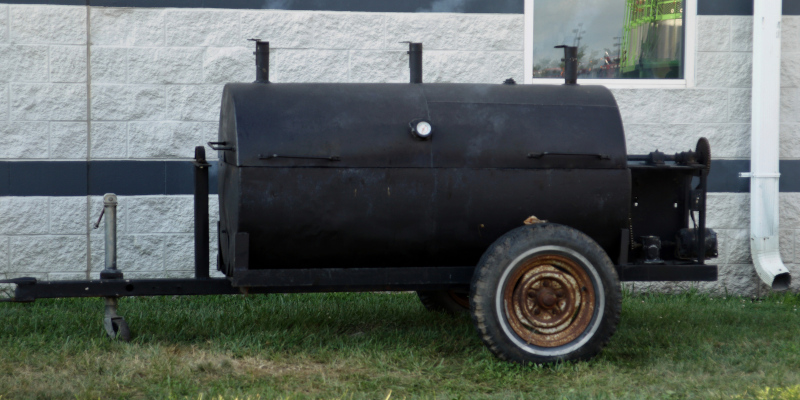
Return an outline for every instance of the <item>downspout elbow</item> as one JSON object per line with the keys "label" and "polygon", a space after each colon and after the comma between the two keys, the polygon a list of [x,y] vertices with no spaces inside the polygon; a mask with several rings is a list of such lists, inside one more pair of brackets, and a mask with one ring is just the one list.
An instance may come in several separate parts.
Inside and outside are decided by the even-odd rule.
{"label": "downspout elbow", "polygon": [[785,290],[789,288],[791,281],[791,276],[787,268],[782,261],[779,250],[779,236],[761,237],[757,237],[751,234],[751,251],[752,257],[756,271],[761,280],[768,285],[774,290]]}

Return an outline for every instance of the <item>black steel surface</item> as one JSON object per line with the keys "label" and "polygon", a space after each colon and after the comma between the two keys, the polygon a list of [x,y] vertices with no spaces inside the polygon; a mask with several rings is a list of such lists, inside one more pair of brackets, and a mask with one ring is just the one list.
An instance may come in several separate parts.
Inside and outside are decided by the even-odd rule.
{"label": "black steel surface", "polygon": [[407,53],[409,57],[410,83],[422,83],[423,75],[423,43],[415,43],[409,42],[409,49]]}
{"label": "black steel surface", "polygon": [[630,181],[628,170],[577,170],[375,168],[366,169],[282,168],[239,168],[222,164],[223,179],[221,213],[223,258],[230,262],[235,245],[230,237],[237,232],[247,232],[249,236],[249,269],[442,265],[476,265],[483,252],[498,237],[519,226],[531,215],[578,229],[593,237],[615,260],[619,247],[618,237],[607,232],[619,232],[627,223]]}
{"label": "black steel surface", "polygon": [[[605,87],[589,86],[431,84],[416,85],[397,84],[227,84],[223,94],[219,141],[234,149],[221,152],[225,163],[241,166],[273,167],[290,166],[315,167],[376,167],[579,168],[626,168],[625,142],[621,119],[613,95]],[[418,118],[430,121],[436,134],[430,141],[419,141],[408,135],[408,123]],[[583,157],[550,157],[527,159],[528,153],[608,154],[609,160]],[[319,160],[309,159],[261,158],[273,154],[324,158]],[[326,162],[329,157],[340,157],[337,163]]]}
{"label": "black steel surface", "polygon": [[417,267],[395,268],[350,268],[344,269],[324,268],[311,270],[279,269],[264,271],[241,271],[231,280],[226,278],[186,279],[95,280],[38,282],[35,278],[22,278],[0,281],[0,283],[12,283],[17,285],[14,297],[4,301],[29,302],[45,298],[159,296],[180,295],[213,295],[251,293],[272,293],[350,291],[444,290],[469,286],[474,267],[464,267],[435,268]]}
{"label": "black steel surface", "polygon": [[620,281],[716,281],[718,276],[718,269],[716,265],[684,264],[679,264],[668,263],[659,265],[638,265],[616,266]]}
{"label": "black steel surface", "polygon": [[206,162],[205,148],[199,145],[195,149],[194,174],[194,230],[195,278],[208,278],[210,273],[209,268],[209,200],[209,172],[210,164]]}
{"label": "black steel surface", "polygon": [[[615,259],[619,254],[619,237],[611,233],[627,227],[630,187],[622,122],[613,95],[604,87],[562,86],[442,84],[227,84],[223,96],[219,142],[226,147],[220,165],[221,270],[233,277],[239,269],[251,270],[288,268],[449,266],[476,265],[482,253],[495,240],[532,215],[579,229],[594,238]],[[429,140],[419,141],[409,134],[409,121],[429,120],[435,133]]]}

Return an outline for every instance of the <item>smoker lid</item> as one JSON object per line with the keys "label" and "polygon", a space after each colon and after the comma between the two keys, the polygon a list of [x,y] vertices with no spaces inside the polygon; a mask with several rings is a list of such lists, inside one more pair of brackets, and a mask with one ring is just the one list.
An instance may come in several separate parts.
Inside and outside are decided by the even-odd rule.
{"label": "smoker lid", "polygon": [[[617,105],[609,89],[598,86],[568,85],[408,84],[227,84],[223,92],[219,140],[234,148],[223,152],[222,161],[240,166],[266,167],[305,166],[322,167],[563,168],[626,168],[625,138]],[[409,124],[420,119],[430,121],[434,131],[430,140],[420,140],[412,135]]]}

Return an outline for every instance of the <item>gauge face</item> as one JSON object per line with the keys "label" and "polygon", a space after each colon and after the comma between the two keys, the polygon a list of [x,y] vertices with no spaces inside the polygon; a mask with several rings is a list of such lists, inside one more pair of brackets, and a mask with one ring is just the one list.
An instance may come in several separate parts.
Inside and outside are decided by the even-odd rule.
{"label": "gauge face", "polygon": [[432,128],[430,124],[426,121],[421,121],[416,124],[415,130],[420,137],[427,137],[431,134]]}

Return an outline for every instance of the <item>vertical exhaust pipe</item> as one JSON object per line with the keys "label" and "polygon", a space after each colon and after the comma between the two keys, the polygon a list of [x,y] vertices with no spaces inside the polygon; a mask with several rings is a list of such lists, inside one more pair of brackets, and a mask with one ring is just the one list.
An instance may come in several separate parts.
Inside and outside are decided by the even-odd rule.
{"label": "vertical exhaust pipe", "polygon": [[203,146],[198,146],[195,148],[194,173],[194,220],[195,260],[195,278],[209,278],[209,215],[208,208],[209,204],[208,200],[209,192],[209,172],[210,164],[206,161],[205,150]]}
{"label": "vertical exhaust pipe", "polygon": [[269,42],[258,39],[248,39],[251,41],[255,41],[256,45],[256,49],[254,53],[256,64],[256,83],[269,83]]}
{"label": "vertical exhaust pipe", "polygon": [[409,43],[409,49],[407,53],[409,55],[410,83],[422,83],[422,55],[423,47],[422,43],[406,42],[401,43]]}
{"label": "vertical exhaust pipe", "polygon": [[555,48],[564,48],[564,57],[562,60],[565,64],[564,72],[565,84],[570,85],[577,84],[578,66],[578,48],[575,46],[571,46],[562,45],[558,46],[555,46]]}

